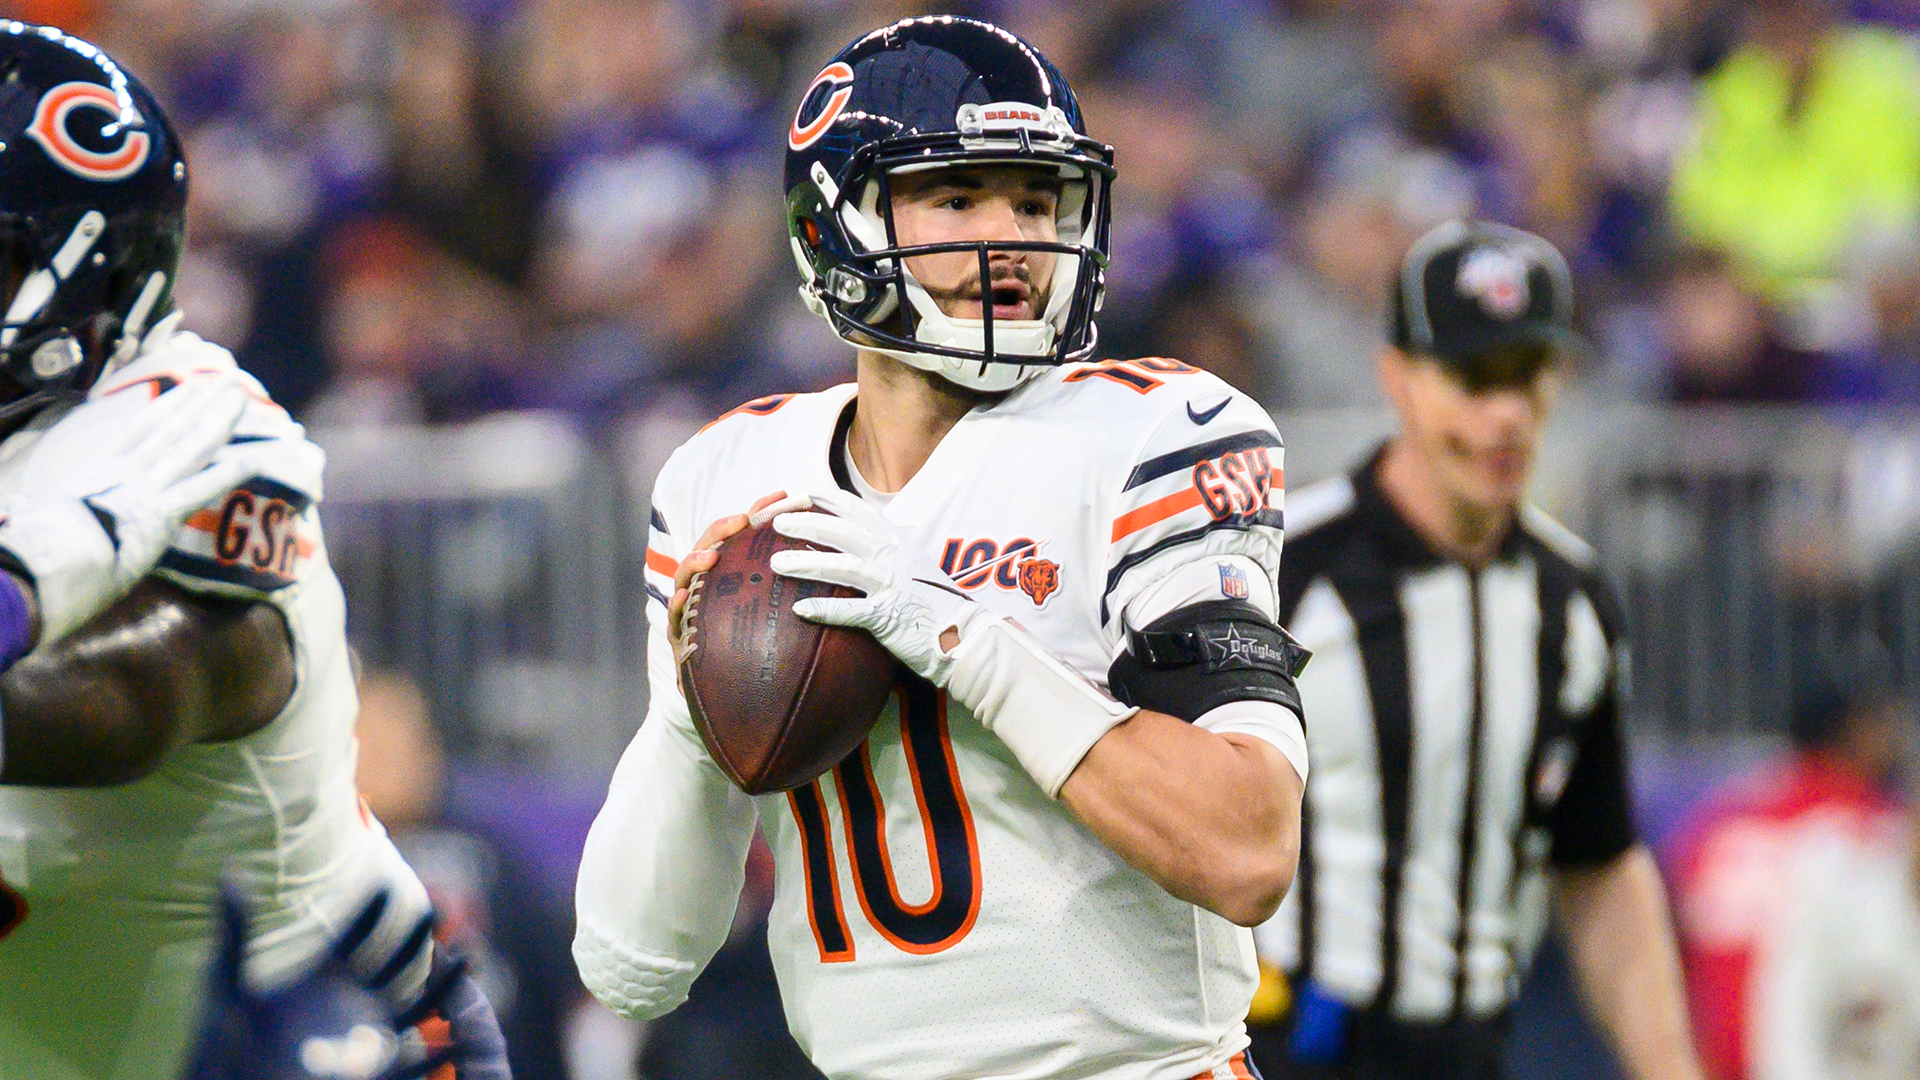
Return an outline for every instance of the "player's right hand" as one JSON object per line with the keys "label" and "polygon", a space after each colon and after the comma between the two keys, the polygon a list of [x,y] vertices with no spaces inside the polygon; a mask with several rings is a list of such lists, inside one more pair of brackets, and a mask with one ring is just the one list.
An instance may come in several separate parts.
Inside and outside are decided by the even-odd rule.
{"label": "player's right hand", "polygon": [[163,556],[188,514],[244,481],[252,468],[243,453],[209,464],[231,438],[246,406],[246,392],[238,374],[199,376],[150,398],[136,389],[85,402],[60,419],[28,450],[15,489],[0,502],[0,544],[30,576],[39,620],[38,642],[55,642],[124,595]]}
{"label": "player's right hand", "polygon": [[848,598],[813,597],[795,602],[793,612],[808,621],[863,629],[914,672],[945,690],[955,661],[951,651],[978,623],[1000,619],[962,592],[931,557],[906,542],[880,511],[851,494],[833,491],[813,496],[801,506],[774,518],[774,529],[783,535],[827,550],[784,550],[773,553],[768,565],[776,574],[850,587],[864,595]]}
{"label": "player's right hand", "polygon": [[718,558],[717,548],[721,542],[752,525],[761,524],[791,501],[785,491],[777,491],[759,498],[746,513],[730,515],[711,523],[698,539],[692,551],[679,562],[674,577],[674,591],[668,602],[669,637],[673,646],[676,667],[686,659],[683,643],[683,627],[685,607],[689,597],[692,578],[712,567]]}

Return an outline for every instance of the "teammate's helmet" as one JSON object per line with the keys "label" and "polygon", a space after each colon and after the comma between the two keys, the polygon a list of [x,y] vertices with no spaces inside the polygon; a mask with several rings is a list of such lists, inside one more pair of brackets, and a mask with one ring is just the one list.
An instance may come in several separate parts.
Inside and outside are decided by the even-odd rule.
{"label": "teammate's helmet", "polygon": [[[818,74],[804,95],[788,133],[785,180],[791,245],[803,278],[802,298],[844,338],[980,391],[1009,390],[1046,367],[1089,357],[1096,343],[1093,318],[1103,300],[1110,214],[1111,148],[1086,137],[1079,105],[1062,75],[1035,48],[998,26],[955,16],[928,16],[901,21],[854,41]],[[1008,241],[941,243],[902,249],[895,238],[888,179],[904,171],[992,162],[1034,163],[1057,171],[1063,183],[1056,216],[1058,242]],[[978,320],[947,316],[907,268],[903,256],[960,251],[977,253],[984,284],[993,250],[1056,252],[1054,279],[1035,320],[994,319],[989,302]]]}
{"label": "teammate's helmet", "polygon": [[168,311],[184,238],[187,171],[178,140],[152,95],[97,47],[52,28],[0,20],[0,312],[0,422],[35,410],[61,392],[86,389],[110,360],[132,356],[144,331]]}

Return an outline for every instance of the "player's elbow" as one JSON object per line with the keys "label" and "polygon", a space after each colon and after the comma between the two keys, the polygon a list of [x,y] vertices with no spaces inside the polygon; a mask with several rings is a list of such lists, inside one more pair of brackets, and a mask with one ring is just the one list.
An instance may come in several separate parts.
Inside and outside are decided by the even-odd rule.
{"label": "player's elbow", "polygon": [[665,1015],[683,1003],[698,972],[697,964],[646,954],[581,920],[571,949],[583,984],[606,1007],[628,1019],[649,1020]]}
{"label": "player's elbow", "polygon": [[1265,922],[1275,914],[1291,887],[1297,863],[1291,852],[1274,852],[1262,857],[1249,858],[1220,890],[1215,912],[1237,925],[1252,927]]}
{"label": "player's elbow", "polygon": [[1297,866],[1298,842],[1282,837],[1256,844],[1216,849],[1187,867],[1185,888],[1172,891],[1236,924],[1251,927],[1264,922],[1275,913],[1291,887]]}

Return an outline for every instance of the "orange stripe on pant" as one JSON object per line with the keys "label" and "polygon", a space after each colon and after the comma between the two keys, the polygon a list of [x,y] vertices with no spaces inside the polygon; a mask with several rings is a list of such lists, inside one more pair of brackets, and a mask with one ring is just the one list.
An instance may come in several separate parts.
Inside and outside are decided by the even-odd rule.
{"label": "orange stripe on pant", "polygon": [[649,569],[669,577],[676,574],[679,565],[677,561],[649,547],[646,552],[646,564]]}
{"label": "orange stripe on pant", "polygon": [[1246,1064],[1245,1053],[1236,1055],[1225,1064],[1216,1068],[1195,1076],[1191,1080],[1255,1080]]}

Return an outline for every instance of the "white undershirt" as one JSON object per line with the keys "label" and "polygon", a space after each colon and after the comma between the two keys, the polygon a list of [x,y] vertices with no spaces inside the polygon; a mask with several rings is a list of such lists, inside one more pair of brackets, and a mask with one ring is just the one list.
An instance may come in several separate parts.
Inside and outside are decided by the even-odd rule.
{"label": "white undershirt", "polygon": [[853,459],[849,449],[843,441],[838,450],[848,478],[853,486],[855,494],[865,501],[884,507],[896,496],[896,492],[884,492],[874,487],[863,477]]}

